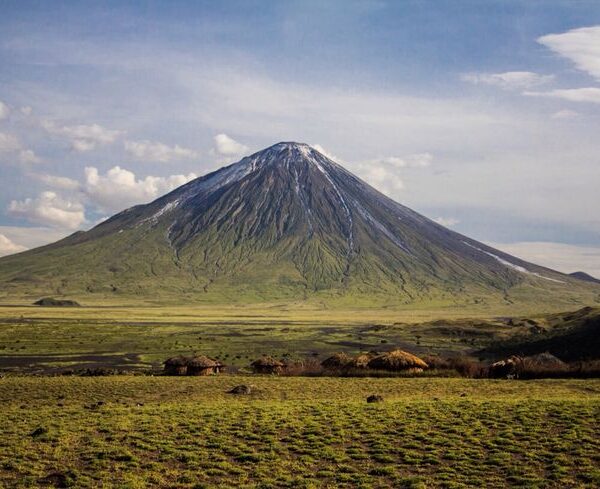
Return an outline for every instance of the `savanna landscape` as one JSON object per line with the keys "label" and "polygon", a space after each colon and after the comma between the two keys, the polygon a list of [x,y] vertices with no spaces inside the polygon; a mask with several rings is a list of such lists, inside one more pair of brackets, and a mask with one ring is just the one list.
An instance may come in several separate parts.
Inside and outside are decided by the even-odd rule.
{"label": "savanna landscape", "polygon": [[596,2],[476,2],[256,0],[82,3],[65,0],[49,3],[0,0],[0,440],[0,488],[196,489],[203,488],[600,488],[600,259],[598,132],[600,9]]}
{"label": "savanna landscape", "polygon": [[[481,354],[491,346],[558,337],[554,345],[562,345],[565,332],[577,331],[581,321],[593,320],[596,349],[599,309],[540,317],[432,320],[428,312],[380,312],[375,323],[373,310],[352,312],[303,310],[290,311],[289,306],[229,309],[170,307],[52,307],[2,306],[0,402],[2,406],[0,461],[0,483],[8,487],[470,487],[594,487],[599,484],[600,380],[575,372],[559,374],[561,378],[522,380],[480,378],[477,369],[506,354]],[[348,356],[370,351],[387,351],[400,347],[428,358],[455,358],[463,361],[445,368],[433,367],[420,373],[366,372],[314,369],[334,352],[346,352]],[[230,370],[211,376],[164,376],[162,363],[169,356],[201,354],[224,362]],[[304,359],[309,367],[276,374],[252,374],[250,362],[265,353],[293,364]],[[533,334],[531,321],[550,332]],[[365,401],[372,395],[381,396],[377,403]],[[249,388],[238,393],[231,392],[239,385]]]}

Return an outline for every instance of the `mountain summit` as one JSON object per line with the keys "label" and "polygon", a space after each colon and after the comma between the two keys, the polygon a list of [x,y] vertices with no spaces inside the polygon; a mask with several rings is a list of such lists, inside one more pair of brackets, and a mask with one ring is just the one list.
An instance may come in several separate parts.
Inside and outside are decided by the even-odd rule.
{"label": "mountain summit", "polygon": [[86,232],[80,232],[54,244],[0,259],[0,285],[6,297],[26,293],[115,296],[187,301],[261,301],[315,299],[326,301],[350,301],[355,304],[434,302],[438,304],[537,301],[571,304],[596,300],[598,287],[526,262],[452,231],[402,205],[394,202],[315,149],[302,143],[281,142],[186,184],[151,203],[129,208]]}

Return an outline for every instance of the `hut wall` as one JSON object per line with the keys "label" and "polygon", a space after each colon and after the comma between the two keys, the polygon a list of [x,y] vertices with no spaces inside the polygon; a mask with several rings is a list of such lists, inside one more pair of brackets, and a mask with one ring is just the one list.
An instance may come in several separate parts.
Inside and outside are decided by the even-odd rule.
{"label": "hut wall", "polygon": [[213,374],[215,369],[212,367],[198,367],[188,366],[187,371],[187,375],[192,376],[208,376],[212,374]]}
{"label": "hut wall", "polygon": [[278,366],[264,366],[260,365],[262,366],[254,366],[253,368],[255,373],[260,374],[278,374],[282,373],[283,369],[282,367]]}
{"label": "hut wall", "polygon": [[175,376],[186,375],[188,367],[184,365],[181,366],[166,366],[165,365],[164,370],[167,375],[173,375]]}

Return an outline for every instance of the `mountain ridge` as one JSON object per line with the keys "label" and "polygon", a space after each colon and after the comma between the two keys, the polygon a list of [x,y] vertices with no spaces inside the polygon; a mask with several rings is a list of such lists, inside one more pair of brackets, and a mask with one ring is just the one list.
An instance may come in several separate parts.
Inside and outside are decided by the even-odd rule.
{"label": "mountain ridge", "polygon": [[115,215],[86,232],[74,234],[54,244],[0,260],[0,281],[7,297],[12,293],[60,293],[142,297],[155,295],[197,301],[341,300],[368,303],[446,303],[509,302],[547,299],[576,304],[595,300],[598,288],[552,270],[523,261],[446,228],[383,195],[340,165],[306,144],[283,141],[190,182],[148,204],[134,206]]}
{"label": "mountain ridge", "polygon": [[582,271],[578,271],[576,272],[570,273],[569,276],[585,281],[600,284],[600,279],[597,278],[589,274]]}

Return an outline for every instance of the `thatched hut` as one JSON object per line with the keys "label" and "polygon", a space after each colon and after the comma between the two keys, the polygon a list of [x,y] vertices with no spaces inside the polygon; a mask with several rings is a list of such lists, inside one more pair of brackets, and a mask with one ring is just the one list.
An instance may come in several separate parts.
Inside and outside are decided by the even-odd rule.
{"label": "thatched hut", "polygon": [[167,375],[186,375],[188,366],[187,361],[189,360],[185,357],[180,355],[167,359],[164,363],[164,373]]}
{"label": "thatched hut", "polygon": [[196,376],[205,376],[214,374],[218,373],[220,368],[221,364],[203,355],[199,355],[187,360],[187,375]]}
{"label": "thatched hut", "polygon": [[360,369],[367,368],[370,361],[374,358],[378,356],[378,354],[373,352],[372,352],[360,354],[359,355],[353,359],[353,366]]}
{"label": "thatched hut", "polygon": [[379,355],[371,359],[368,363],[368,368],[379,370],[420,372],[429,367],[428,364],[418,357],[402,350],[395,350],[390,352]]}
{"label": "thatched hut", "polygon": [[284,363],[273,358],[269,356],[264,356],[251,363],[251,366],[254,372],[260,374],[278,374],[282,373],[285,367]]}
{"label": "thatched hut", "polygon": [[322,367],[329,370],[335,370],[348,368],[354,366],[354,359],[345,353],[336,353],[324,360],[321,364]]}

